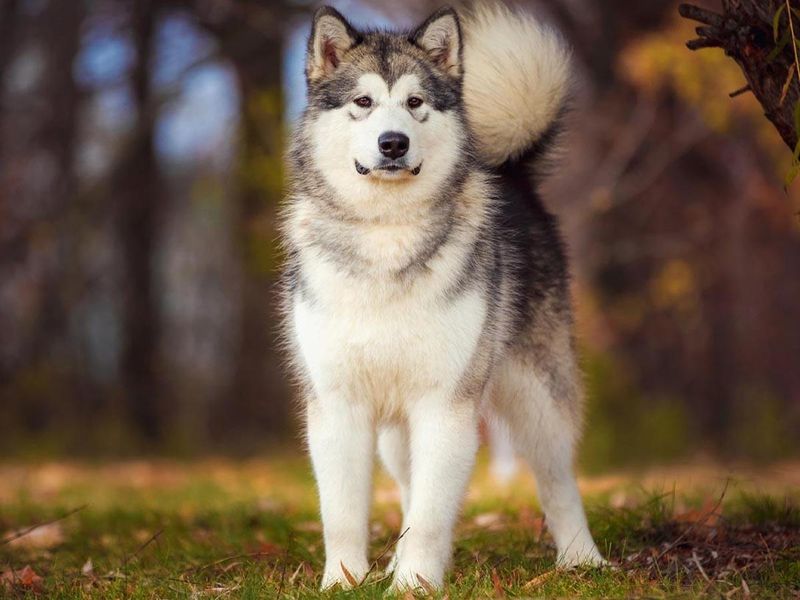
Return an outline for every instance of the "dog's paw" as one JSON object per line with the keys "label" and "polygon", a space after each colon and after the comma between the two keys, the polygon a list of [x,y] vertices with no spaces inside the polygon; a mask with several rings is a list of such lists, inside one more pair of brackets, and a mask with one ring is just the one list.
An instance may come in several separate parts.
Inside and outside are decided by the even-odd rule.
{"label": "dog's paw", "polygon": [[389,597],[403,594],[410,591],[414,593],[419,592],[427,594],[435,594],[442,586],[441,577],[436,577],[432,575],[427,576],[415,570],[404,569],[401,567],[395,570],[393,580],[386,593]]}
{"label": "dog's paw", "polygon": [[355,565],[346,565],[341,561],[337,564],[332,564],[327,566],[324,572],[320,589],[324,591],[332,588],[338,586],[345,590],[352,589],[362,584],[369,571],[369,567],[366,563]]}
{"label": "dog's paw", "polygon": [[587,549],[567,551],[560,554],[557,559],[556,566],[562,569],[571,569],[584,567],[595,568],[603,568],[613,566],[608,561],[604,559],[596,547],[591,547]]}

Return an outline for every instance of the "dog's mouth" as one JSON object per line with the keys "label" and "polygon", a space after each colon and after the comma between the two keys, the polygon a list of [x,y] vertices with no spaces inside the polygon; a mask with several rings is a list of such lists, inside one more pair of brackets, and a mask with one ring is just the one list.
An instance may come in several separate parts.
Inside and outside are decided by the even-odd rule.
{"label": "dog's mouth", "polygon": [[413,176],[416,176],[420,174],[422,166],[422,162],[416,167],[410,169],[407,165],[395,162],[388,162],[371,169],[364,166],[357,160],[355,160],[355,168],[358,173],[363,176],[368,175],[374,171],[379,171],[392,174],[404,171],[409,173]]}

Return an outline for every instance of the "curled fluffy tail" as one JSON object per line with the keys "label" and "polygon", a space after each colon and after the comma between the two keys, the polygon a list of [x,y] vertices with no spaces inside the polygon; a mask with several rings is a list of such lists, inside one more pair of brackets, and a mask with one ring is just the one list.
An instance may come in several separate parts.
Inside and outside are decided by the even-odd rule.
{"label": "curled fluffy tail", "polygon": [[570,53],[562,39],[555,31],[539,23],[531,16],[508,8],[499,3],[483,2],[475,6],[463,19],[464,39],[464,94],[468,117],[476,139],[478,152],[485,163],[496,167],[511,159],[519,158],[537,142],[554,125],[562,111],[569,91],[571,75]]}

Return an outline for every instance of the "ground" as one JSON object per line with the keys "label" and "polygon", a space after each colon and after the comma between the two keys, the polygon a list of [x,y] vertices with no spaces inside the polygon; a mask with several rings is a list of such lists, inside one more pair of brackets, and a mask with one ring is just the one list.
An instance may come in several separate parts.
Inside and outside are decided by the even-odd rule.
{"label": "ground", "polygon": [[[150,461],[88,464],[78,463],[0,464],[0,597],[103,598],[316,598],[323,557],[313,484],[305,458],[283,453],[261,460]],[[535,500],[533,481],[524,473],[508,486],[495,485],[481,459],[459,526],[452,574],[441,597],[628,597],[633,596],[800,597],[800,462],[763,467],[686,466],[581,479],[592,529],[602,550],[616,566],[611,569],[561,572],[554,569],[555,552]],[[355,592],[329,591],[324,598],[381,598],[388,584],[381,571],[391,556],[400,525],[396,493],[390,482],[379,474],[372,530],[373,571]]]}

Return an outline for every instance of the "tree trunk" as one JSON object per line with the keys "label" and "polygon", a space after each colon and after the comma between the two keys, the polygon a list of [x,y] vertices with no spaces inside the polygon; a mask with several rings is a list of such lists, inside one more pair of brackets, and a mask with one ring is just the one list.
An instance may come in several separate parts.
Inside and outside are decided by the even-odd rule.
{"label": "tree trunk", "polygon": [[239,347],[232,395],[226,404],[226,414],[232,408],[236,415],[233,421],[223,419],[222,426],[228,428],[235,423],[250,422],[255,430],[250,432],[274,433],[283,429],[289,406],[280,400],[288,397],[280,382],[284,381],[281,372],[276,339],[278,317],[275,284],[278,267],[278,252],[273,242],[276,238],[275,213],[282,194],[283,123],[281,64],[282,40],[277,38],[264,41],[259,55],[270,56],[270,61],[257,60],[256,55],[232,57],[240,81],[242,102],[241,113],[240,163],[237,190],[238,217],[237,230],[243,268],[239,322]]}
{"label": "tree trunk", "polygon": [[[679,9],[681,16],[705,24],[697,28],[698,38],[687,42],[687,47],[692,50],[704,48],[721,48],[740,65],[748,86],[739,91],[751,91],[762,106],[766,116],[773,124],[786,144],[793,150],[797,147],[798,135],[795,125],[795,108],[800,100],[800,76],[795,67],[795,49],[789,34],[790,22],[790,13],[784,8],[785,0],[724,0],[722,15],[690,4],[682,4]],[[800,20],[797,13],[791,16],[796,38],[800,37]],[[778,42],[774,40],[773,23],[775,16],[779,10],[783,11],[778,20]],[[793,11],[799,8],[798,0],[790,0],[790,7]],[[788,43],[780,43],[788,36]]]}
{"label": "tree trunk", "polygon": [[36,312],[36,317],[29,320],[37,325],[25,333],[25,340],[21,341],[18,361],[31,364],[49,361],[65,342],[68,310],[64,303],[64,273],[68,232],[62,227],[62,218],[69,208],[76,191],[74,163],[80,95],[73,77],[73,63],[80,46],[80,30],[84,15],[83,3],[73,6],[58,2],[48,3],[41,13],[32,18],[23,16],[16,2],[7,1],[0,10],[0,79],[2,83],[16,51],[24,39],[44,50],[44,71],[36,85],[30,89],[10,95],[2,94],[0,99],[9,103],[0,110],[0,215],[0,257],[11,262],[35,264],[31,269],[36,287],[35,297],[24,310]]}
{"label": "tree trunk", "polygon": [[2,0],[0,3],[0,95],[4,91],[5,75],[15,47],[15,38],[14,33],[17,22],[18,0]]}
{"label": "tree trunk", "polygon": [[235,430],[241,440],[284,432],[289,412],[287,400],[290,396],[278,350],[277,335],[278,315],[275,284],[279,265],[279,253],[274,241],[277,236],[275,215],[283,190],[284,119],[282,85],[283,30],[275,24],[286,23],[292,14],[301,10],[286,1],[260,5],[250,13],[233,6],[228,13],[206,15],[198,13],[198,19],[218,40],[221,52],[230,60],[236,71],[240,88],[240,156],[235,189],[237,209],[236,238],[240,245],[242,280],[238,319],[238,352],[229,397],[225,399],[213,421],[216,437],[226,438]]}
{"label": "tree trunk", "polygon": [[154,253],[157,234],[158,215],[164,195],[154,147],[154,101],[150,80],[150,68],[158,16],[155,0],[138,0],[132,3],[132,32],[138,59],[132,74],[132,85],[138,118],[116,187],[119,191],[117,222],[124,266],[123,307],[123,344],[121,360],[121,379],[127,412],[146,442],[159,442],[163,432],[163,416],[159,401],[158,377],[156,368],[159,343],[159,313],[154,281]]}

